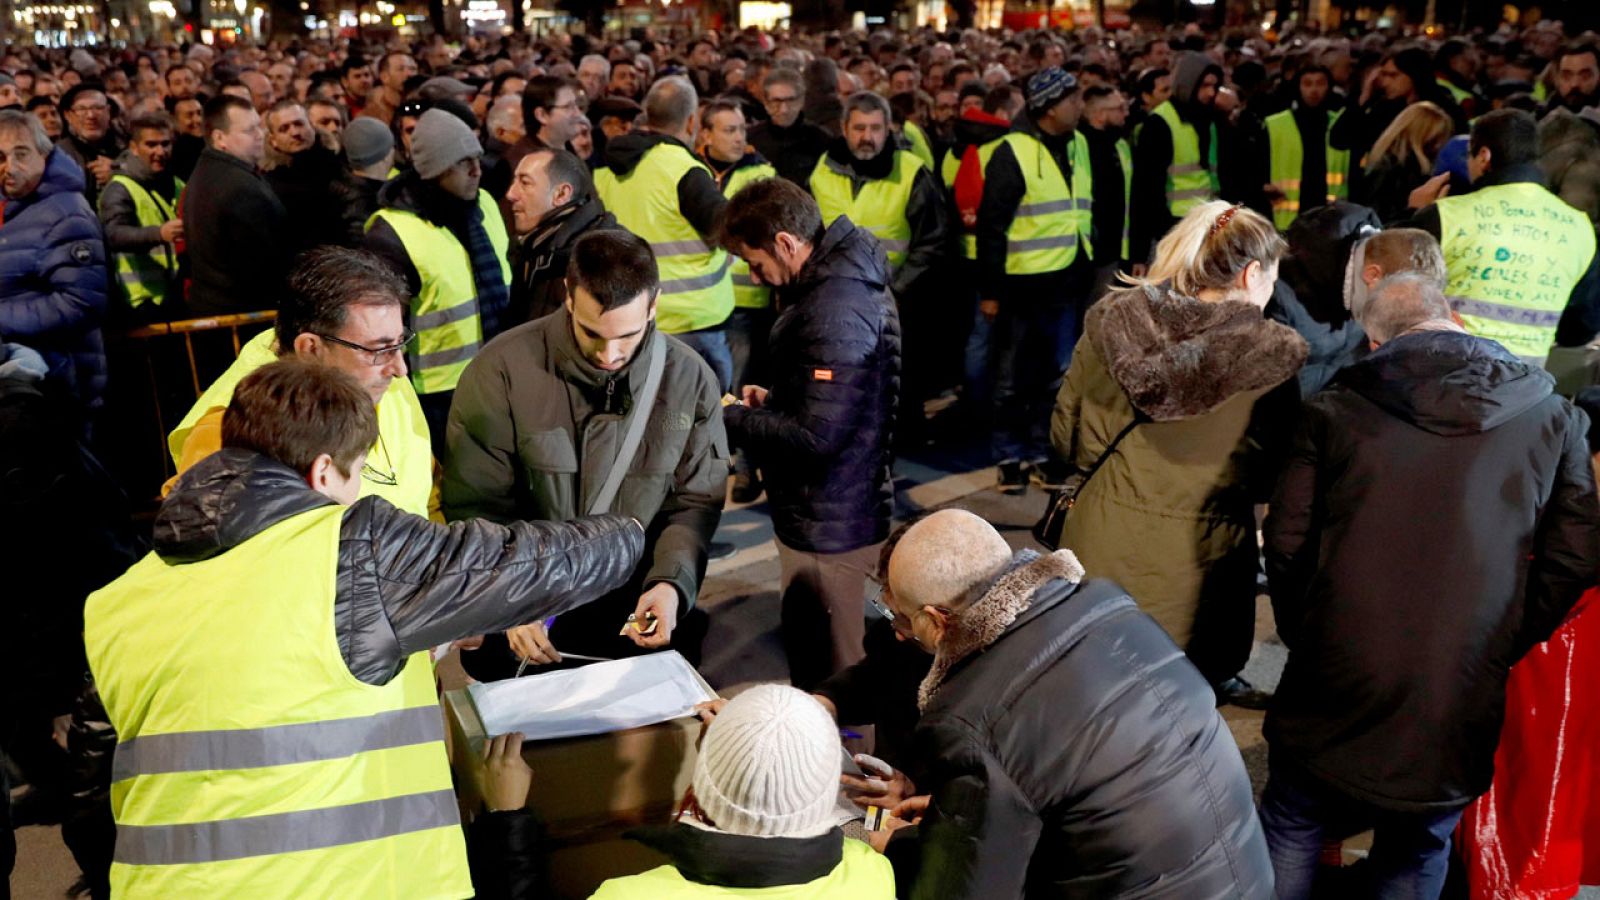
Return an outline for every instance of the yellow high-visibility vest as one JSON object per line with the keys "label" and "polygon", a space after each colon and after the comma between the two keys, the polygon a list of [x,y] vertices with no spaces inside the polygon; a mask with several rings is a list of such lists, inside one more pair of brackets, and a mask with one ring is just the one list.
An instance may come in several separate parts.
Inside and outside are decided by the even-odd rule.
{"label": "yellow high-visibility vest", "polygon": [[340,654],[333,620],[342,507],[332,504],[287,518],[214,558],[174,566],[152,553],[86,602],[85,639],[89,662],[116,735],[111,804],[118,831],[110,879],[118,897],[382,897],[457,898],[473,894],[428,654],[414,654],[390,683],[376,687],[355,679]]}
{"label": "yellow high-visibility vest", "polygon": [[687,220],[679,209],[677,187],[683,176],[696,167],[711,175],[709,168],[680,144],[665,141],[648,149],[633,170],[621,178],[608,168],[595,172],[595,183],[600,200],[623,227],[647,241],[655,254],[660,280],[656,326],[665,333],[678,334],[714,327],[727,321],[734,305],[731,255],[706,241]]}
{"label": "yellow high-visibility vest", "polygon": [[[413,350],[408,353],[411,381],[420,395],[454,390],[462,372],[483,344],[483,336],[476,289],[469,252],[446,227],[436,225],[411,212],[397,209],[380,209],[365,223],[368,230],[380,219],[389,224],[400,240],[422,283],[410,309],[411,326],[417,335]],[[510,286],[512,279],[508,258],[508,234],[496,202],[486,191],[478,191],[478,204],[483,216],[482,225],[495,250],[505,283]]]}
{"label": "yellow high-visibility vest", "polygon": [[[1298,217],[1301,207],[1301,184],[1304,162],[1302,138],[1292,111],[1285,110],[1266,118],[1270,156],[1270,180],[1284,195],[1273,201],[1274,222],[1279,231],[1286,231]],[[1333,202],[1347,197],[1348,151],[1335,148],[1331,143],[1331,131],[1342,114],[1342,110],[1329,116],[1324,142],[1325,146],[1327,197],[1313,199],[1313,207]]]}
{"label": "yellow high-visibility vest", "polygon": [[[159,306],[164,302],[168,288],[175,282],[178,262],[171,246],[164,241],[146,251],[137,253],[119,252],[114,254],[117,278],[129,306],[136,309],[147,302]],[[174,200],[183,193],[184,181],[174,177],[174,199],[169,200],[150,191],[129,176],[119,173],[111,177],[110,182],[120,184],[128,193],[134,204],[137,222],[140,227],[158,227],[177,217]],[[101,192],[98,204],[103,208],[105,193]]]}
{"label": "yellow high-visibility vest", "polygon": [[986,174],[994,152],[1002,144],[1009,146],[1024,177],[1025,190],[1015,216],[1007,229],[1006,274],[1041,274],[1065,269],[1073,263],[1080,248],[1091,257],[1093,181],[1087,141],[1081,132],[1074,134],[1068,148],[1072,171],[1071,186],[1048,149],[1034,135],[1013,132],[980,148],[979,157]]}
{"label": "yellow high-visibility vest", "polygon": [[[412,384],[405,378],[394,378],[377,408],[379,443],[369,451],[367,463],[362,472],[361,496],[377,495],[408,512],[427,517],[433,481],[433,462],[429,428]],[[233,364],[202,394],[168,438],[168,447],[175,463],[181,461],[187,437],[200,419],[212,410],[227,407],[239,382],[257,369],[277,360],[274,330],[268,329],[245,343]]]}
{"label": "yellow high-visibility vest", "polygon": [[[734,291],[734,305],[739,308],[759,309],[769,307],[771,300],[771,290],[769,286],[755,284],[751,276],[749,264],[741,258],[734,256],[731,263],[730,273]],[[730,198],[748,184],[760,179],[777,177],[776,169],[770,164],[764,162],[738,168],[729,174],[722,186],[724,195]]]}
{"label": "yellow high-visibility vest", "polygon": [[1446,197],[1438,201],[1441,241],[1448,277],[1446,292],[1464,327],[1472,334],[1497,341],[1509,351],[1531,363],[1542,365],[1554,340],[1557,325],[1574,288],[1588,270],[1596,251],[1596,235],[1588,216],[1570,206],[1537,183],[1512,183],[1485,187],[1459,197]]}
{"label": "yellow high-visibility vest", "polygon": [[1179,219],[1192,209],[1217,198],[1219,188],[1216,171],[1217,137],[1215,126],[1211,126],[1209,149],[1209,166],[1203,164],[1200,153],[1198,135],[1194,127],[1182,119],[1171,102],[1167,101],[1155,108],[1151,114],[1163,120],[1168,126],[1172,140],[1172,158],[1168,168],[1166,193],[1171,214]]}
{"label": "yellow high-visibility vest", "polygon": [[810,189],[818,204],[825,227],[844,214],[854,223],[873,233],[886,252],[891,270],[898,270],[907,258],[913,235],[906,213],[917,173],[923,169],[922,161],[911,151],[896,150],[892,169],[886,178],[868,180],[856,194],[850,173],[843,170],[824,153],[809,178]]}

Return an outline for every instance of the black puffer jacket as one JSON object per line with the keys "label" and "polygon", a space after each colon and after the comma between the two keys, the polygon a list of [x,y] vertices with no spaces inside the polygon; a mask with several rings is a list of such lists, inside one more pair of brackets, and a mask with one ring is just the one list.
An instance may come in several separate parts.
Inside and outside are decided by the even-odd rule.
{"label": "black puffer jacket", "polygon": [[[1083,570],[1064,551],[1044,557],[1024,550],[982,598],[955,616],[922,693],[924,711],[915,739],[923,760],[913,768],[919,791],[931,793],[932,801],[920,824],[896,832],[888,848],[902,900],[1110,897],[1250,900],[1272,896],[1273,875],[1244,764],[1207,683],[1162,630],[1112,581],[1076,582]],[[950,647],[972,647],[970,655],[946,658]]]}
{"label": "black puffer jacket", "polygon": [[[345,662],[356,677],[369,684],[385,684],[397,675],[409,654],[467,637],[493,632],[572,609],[621,585],[631,574],[643,550],[643,529],[628,516],[600,516],[559,523],[515,522],[506,527],[478,519],[444,525],[398,510],[380,498],[367,496],[347,508],[342,517],[335,608],[336,636]],[[197,562],[220,555],[285,519],[334,502],[308,488],[303,477],[283,464],[252,451],[230,448],[211,455],[184,473],[158,513],[154,525],[155,552],[171,566]]]}
{"label": "black puffer jacket", "polygon": [[1489,787],[1504,710],[1507,669],[1531,647],[1547,638],[1600,570],[1600,514],[1586,440],[1587,417],[1553,392],[1553,378],[1517,360],[1494,342],[1454,332],[1423,332],[1397,338],[1346,370],[1304,407],[1300,430],[1265,526],[1267,564],[1278,631],[1292,652],[1265,725],[1271,748],[1344,793],[1379,806],[1405,811],[1460,807]]}
{"label": "black puffer jacket", "polygon": [[770,334],[769,365],[774,379],[763,409],[732,405],[725,412],[727,428],[735,445],[748,448],[761,468],[769,496],[776,537],[788,547],[808,552],[839,553],[882,541],[887,537],[892,509],[890,466],[901,353],[899,320],[888,290],[890,275],[886,255],[871,234],[841,215],[830,225],[794,281],[774,291],[779,312]]}

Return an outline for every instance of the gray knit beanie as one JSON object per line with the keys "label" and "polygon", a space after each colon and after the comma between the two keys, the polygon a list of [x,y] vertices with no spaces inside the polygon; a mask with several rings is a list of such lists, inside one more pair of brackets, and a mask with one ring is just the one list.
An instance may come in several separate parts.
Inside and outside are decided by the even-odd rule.
{"label": "gray knit beanie", "polygon": [[390,128],[377,119],[359,115],[343,130],[341,139],[348,162],[352,168],[362,168],[379,162],[394,146],[394,139]]}
{"label": "gray knit beanie", "polygon": [[716,829],[729,833],[754,836],[814,837],[833,829],[841,769],[841,748],[837,726],[816,699],[792,687],[770,684],[751,688],[730,701],[710,725],[696,761],[693,782],[694,797]]}
{"label": "gray knit beanie", "polygon": [[440,109],[430,109],[419,118],[412,138],[411,157],[415,170],[422,179],[429,180],[436,178],[461,160],[482,155],[482,146],[470,128],[455,115]]}

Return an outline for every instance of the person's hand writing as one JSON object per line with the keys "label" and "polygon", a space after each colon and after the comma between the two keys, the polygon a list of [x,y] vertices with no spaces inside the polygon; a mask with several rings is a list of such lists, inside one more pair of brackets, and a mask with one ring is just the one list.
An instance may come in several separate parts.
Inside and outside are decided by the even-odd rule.
{"label": "person's hand writing", "polygon": [[173,244],[184,237],[183,222],[179,219],[174,219],[164,223],[160,228],[160,236],[162,241],[169,244]]}
{"label": "person's hand writing", "polygon": [[641,648],[654,649],[666,647],[670,641],[671,634],[675,626],[679,600],[677,589],[671,583],[663,582],[650,587],[640,598],[634,612],[635,622],[645,622],[649,613],[654,613],[658,625],[651,634],[642,634],[630,623],[625,624],[621,633]]}
{"label": "person's hand writing", "polygon": [[760,409],[764,406],[768,393],[767,389],[752,385],[747,385],[741,388],[741,402],[750,409]]}
{"label": "person's hand writing", "polygon": [[1421,209],[1436,202],[1449,194],[1450,173],[1442,173],[1433,177],[1411,192],[1408,199],[1408,208],[1413,209]]}
{"label": "person's hand writing", "polygon": [[981,299],[979,303],[979,310],[986,320],[992,321],[997,317],[999,310],[999,305],[998,300],[992,299]]}
{"label": "person's hand writing", "polygon": [[505,633],[510,647],[519,659],[525,659],[536,666],[561,662],[561,657],[550,641],[543,622],[537,621],[509,629]]}
{"label": "person's hand writing", "polygon": [[490,812],[517,810],[526,805],[533,775],[521,752],[524,736],[514,732],[494,737],[484,745],[484,781],[483,792],[486,806]]}
{"label": "person's hand writing", "polygon": [[861,764],[861,755],[856,755],[855,760],[867,774],[860,776],[841,774],[841,783],[847,795],[856,805],[862,807],[873,806],[892,810],[915,795],[915,786],[911,779],[899,770],[891,770],[891,774],[887,777],[871,772],[868,766]]}

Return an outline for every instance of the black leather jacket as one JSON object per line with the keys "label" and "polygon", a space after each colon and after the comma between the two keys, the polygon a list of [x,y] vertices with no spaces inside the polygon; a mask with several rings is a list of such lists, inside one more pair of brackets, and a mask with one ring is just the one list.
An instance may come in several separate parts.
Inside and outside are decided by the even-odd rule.
{"label": "black leather jacket", "polygon": [[[335,603],[336,633],[341,653],[352,674],[366,683],[382,685],[394,678],[409,655],[454,640],[494,632],[575,608],[621,585],[632,573],[643,551],[644,531],[638,522],[625,516],[597,516],[560,523],[514,522],[504,526],[477,519],[442,525],[397,509],[379,497],[364,497],[347,508],[342,518]],[[187,470],[157,514],[154,527],[155,552],[173,566],[200,561],[222,554],[282,520],[334,502],[308,488],[304,479],[286,465],[252,451],[228,447]]]}

